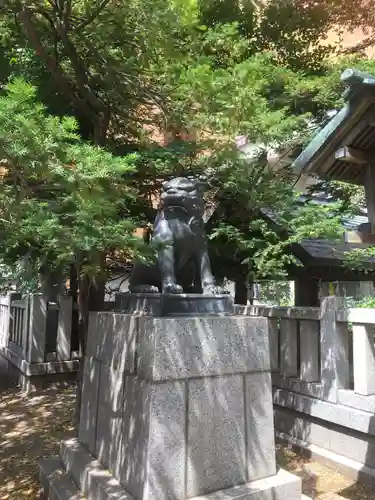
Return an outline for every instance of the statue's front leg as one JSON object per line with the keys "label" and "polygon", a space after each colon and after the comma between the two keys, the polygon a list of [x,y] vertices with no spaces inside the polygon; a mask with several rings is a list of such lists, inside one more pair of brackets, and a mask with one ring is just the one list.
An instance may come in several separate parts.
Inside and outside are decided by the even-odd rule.
{"label": "statue's front leg", "polygon": [[198,268],[200,272],[201,283],[203,292],[203,294],[216,295],[225,293],[224,289],[215,285],[215,280],[212,273],[208,252],[207,246],[205,243],[198,255]]}
{"label": "statue's front leg", "polygon": [[183,293],[183,288],[177,284],[176,280],[175,271],[175,260],[174,249],[172,245],[171,245],[158,252],[158,258],[161,276],[162,293],[171,294],[176,294]]}

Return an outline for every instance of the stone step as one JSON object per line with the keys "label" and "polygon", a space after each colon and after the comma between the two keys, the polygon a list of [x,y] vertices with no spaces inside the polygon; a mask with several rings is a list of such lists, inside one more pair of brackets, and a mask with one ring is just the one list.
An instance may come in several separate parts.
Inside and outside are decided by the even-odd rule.
{"label": "stone step", "polygon": [[82,492],[88,500],[134,500],[111,474],[101,466],[99,462],[90,454],[86,450],[76,439],[71,439],[66,441],[62,441],[60,447],[60,459],[64,468],[71,476]]}
{"label": "stone step", "polygon": [[[45,500],[134,500],[113,477],[110,473],[101,466],[98,461],[84,449],[77,439],[71,439],[61,443],[61,456],[42,460],[39,465],[39,477],[45,493]],[[255,482],[251,485],[245,485],[229,491],[229,496],[224,495],[223,491],[199,498],[201,500],[211,497],[215,499],[218,494],[220,499],[229,498],[236,498],[258,500],[258,497],[263,499],[265,491],[261,492],[265,487],[268,491],[266,495],[273,493],[273,488],[269,489],[271,484],[282,483],[287,487],[285,491],[280,491],[277,497],[283,500],[297,497],[293,491],[298,484],[298,479],[285,471],[280,471],[276,476]],[[312,500],[306,496],[302,495],[300,500]],[[78,492],[78,487],[83,493]],[[292,488],[288,487],[289,482]],[[236,495],[232,496],[234,491]],[[259,487],[255,487],[259,483]]]}
{"label": "stone step", "polygon": [[[134,500],[133,498],[108,471],[103,468],[100,464],[79,442],[76,438],[61,442],[60,451],[60,459],[63,467],[71,476],[87,499],[88,500]],[[268,489],[273,485],[283,484],[286,487],[277,493],[277,498],[281,500],[287,500],[297,498],[296,492],[300,487],[300,480],[295,476],[281,469],[276,476],[255,482],[252,484],[254,491],[245,491],[240,494],[241,489],[247,486],[234,488],[239,495],[238,498],[255,500],[266,495],[275,493],[272,488],[266,493],[258,490]],[[230,498],[233,500],[238,496],[224,496],[223,491],[216,493],[222,499]],[[311,500],[308,496],[301,495],[301,500]],[[211,496],[216,499],[215,492]],[[209,498],[205,496],[198,500]],[[259,488],[254,487],[259,483]]]}
{"label": "stone step", "polygon": [[44,492],[44,496],[46,500],[85,500],[85,498],[79,491],[77,487],[71,478],[63,469],[59,457],[56,456],[51,458],[43,459],[39,462],[39,479]]}

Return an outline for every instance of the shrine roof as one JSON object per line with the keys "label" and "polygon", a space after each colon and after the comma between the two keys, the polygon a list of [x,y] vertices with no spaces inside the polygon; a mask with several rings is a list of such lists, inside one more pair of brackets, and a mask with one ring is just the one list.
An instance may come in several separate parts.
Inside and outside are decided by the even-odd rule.
{"label": "shrine roof", "polygon": [[370,163],[375,154],[375,76],[352,69],[348,69],[341,74],[341,81],[347,86],[344,96],[345,104],[335,115],[314,137],[293,163],[293,167],[297,174],[315,175],[321,178],[329,180],[337,180],[364,185],[364,165]]}

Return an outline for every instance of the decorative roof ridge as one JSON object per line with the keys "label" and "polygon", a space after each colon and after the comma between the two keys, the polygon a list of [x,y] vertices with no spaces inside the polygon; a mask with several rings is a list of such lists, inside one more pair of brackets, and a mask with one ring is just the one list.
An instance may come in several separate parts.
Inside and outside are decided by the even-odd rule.
{"label": "decorative roof ridge", "polygon": [[348,88],[344,92],[343,96],[345,100],[349,100],[355,96],[359,91],[363,90],[363,87],[375,87],[375,77],[372,75],[366,72],[351,68],[348,68],[341,74],[340,79]]}
{"label": "decorative roof ridge", "polygon": [[346,125],[353,117],[358,119],[358,113],[364,113],[366,110],[366,101],[370,105],[375,96],[375,76],[356,69],[348,68],[341,75],[341,80],[347,87],[343,97],[347,103],[312,137],[310,141],[292,164],[292,168],[298,174],[310,174],[317,173],[317,167],[315,164],[318,160],[319,151],[325,148],[332,138],[336,136],[338,131],[342,131]]}
{"label": "decorative roof ridge", "polygon": [[366,72],[351,68],[348,68],[342,73],[340,78],[342,82],[348,85],[359,84],[366,84],[375,85],[375,76],[372,75]]}

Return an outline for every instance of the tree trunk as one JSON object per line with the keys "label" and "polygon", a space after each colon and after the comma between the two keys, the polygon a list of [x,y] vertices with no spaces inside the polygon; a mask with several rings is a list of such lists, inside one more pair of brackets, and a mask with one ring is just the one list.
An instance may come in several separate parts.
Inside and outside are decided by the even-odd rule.
{"label": "tree trunk", "polygon": [[64,288],[64,277],[63,273],[57,270],[52,270],[41,268],[40,271],[39,276],[41,287],[41,293],[46,297],[48,301],[56,302],[58,295],[63,292]]}
{"label": "tree trunk", "polygon": [[89,275],[84,275],[81,279],[79,285],[78,299],[79,315],[79,332],[80,354],[80,361],[77,381],[75,413],[74,416],[74,424],[77,432],[78,432],[80,420],[80,415],[82,395],[82,390],[84,367],[84,362],[86,350],[89,313],[89,302],[90,280]]}
{"label": "tree trunk", "polygon": [[96,281],[90,283],[89,295],[88,302],[89,300],[88,307],[88,311],[104,311],[105,291],[105,287],[106,281],[105,277],[99,277],[94,280]]}
{"label": "tree trunk", "polygon": [[247,280],[242,276],[240,276],[236,279],[235,284],[235,304],[245,305],[247,304],[248,296],[248,289]]}
{"label": "tree trunk", "polygon": [[83,380],[84,362],[87,344],[89,321],[89,311],[104,311],[105,285],[106,281],[104,276],[101,276],[92,281],[88,275],[84,275],[81,279],[79,285],[78,299],[79,315],[79,332],[80,354],[80,363],[77,384],[77,388],[75,414],[74,418],[76,430],[78,431],[82,396],[82,386]]}

